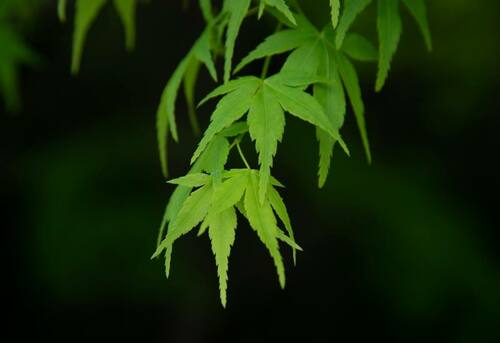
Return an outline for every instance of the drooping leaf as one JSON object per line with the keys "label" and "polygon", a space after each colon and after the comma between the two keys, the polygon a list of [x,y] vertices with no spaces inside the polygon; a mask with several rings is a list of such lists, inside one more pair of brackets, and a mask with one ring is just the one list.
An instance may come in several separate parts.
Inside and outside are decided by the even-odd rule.
{"label": "drooping leaf", "polygon": [[210,44],[211,25],[203,33],[194,45],[192,51],[192,53],[196,59],[203,63],[206,67],[210,74],[213,80],[217,82],[218,78],[213,59]]}
{"label": "drooping leaf", "polygon": [[[183,80],[187,83],[187,90],[188,104],[193,96],[190,84],[190,80],[197,76],[197,70],[190,70],[190,64],[192,68],[193,60],[204,63],[212,76],[216,78],[215,67],[211,55],[209,41],[210,28],[209,26],[195,43],[193,47],[183,60],[179,64],[170,78],[163,92],[157,112],[157,134],[162,171],[164,176],[167,176],[167,154],[168,132],[170,130],[173,140],[178,141],[178,136],[175,115],[175,106],[180,86]],[[188,79],[186,82],[186,73]]]}
{"label": "drooping leaf", "polygon": [[283,136],[285,124],[285,120],[284,113],[276,97],[264,86],[260,92],[255,97],[250,109],[248,116],[248,123],[250,135],[252,139],[256,144],[256,149],[259,155],[260,172],[259,183],[259,197],[261,203],[265,200],[270,176],[270,170],[273,164],[274,155],[276,154],[278,142],[280,142]]}
{"label": "drooping leaf", "polygon": [[160,252],[164,248],[173,244],[176,239],[189,232],[203,220],[207,214],[210,207],[211,199],[213,192],[213,188],[211,184],[204,186],[197,190],[191,193],[184,203],[173,223],[172,229],[168,231],[167,236],[158,249]]}
{"label": "drooping leaf", "polygon": [[368,162],[371,163],[371,153],[366,127],[364,112],[364,105],[362,99],[358,76],[354,67],[350,61],[342,54],[338,54],[338,64],[341,76],[354,111],[360,133],[365,151]]}
{"label": "drooping leaf", "polygon": [[227,302],[227,286],[228,274],[227,276],[229,262],[228,261],[231,249],[235,239],[235,231],[237,224],[237,217],[234,207],[229,208],[216,214],[210,214],[208,233],[211,241],[212,250],[215,256],[219,280],[220,296],[223,307],[225,307]]}
{"label": "drooping leaf", "polygon": [[[284,232],[279,229],[278,230],[277,239],[285,243],[291,247],[294,251],[299,250],[299,251],[303,251],[303,250],[294,240],[287,236]],[[294,260],[294,264],[296,263]]]}
{"label": "drooping leaf", "polygon": [[[345,95],[335,56],[339,53],[329,45],[325,40],[323,43],[323,52],[318,71],[320,75],[324,75],[328,82],[326,83],[319,83],[314,85],[314,97],[323,107],[327,116],[335,129],[340,130],[343,124],[346,111],[346,106]],[[333,154],[333,150],[336,140],[323,130],[318,128],[316,134],[319,144],[319,151],[320,153],[318,175],[318,185],[321,189],[327,180]]]}
{"label": "drooping leaf", "polygon": [[34,66],[39,62],[39,58],[35,52],[24,42],[21,36],[11,29],[9,25],[0,25],[0,95],[2,95],[7,111],[14,112],[20,110],[21,104],[21,98],[19,92],[19,68],[24,65]]}
{"label": "drooping leaf", "polygon": [[342,14],[340,18],[336,33],[336,37],[335,44],[338,50],[342,47],[344,39],[349,29],[358,15],[370,4],[372,0],[349,0],[344,2]]}
{"label": "drooping leaf", "polygon": [[296,25],[296,21],[294,15],[286,3],[285,0],[265,0],[267,4],[268,5],[274,7],[284,15],[289,21],[295,25]]}
{"label": "drooping leaf", "polygon": [[421,31],[425,41],[428,51],[432,50],[432,42],[430,30],[428,21],[427,16],[427,12],[426,5],[424,0],[402,0],[408,9],[415,19]]}
{"label": "drooping leaf", "polygon": [[259,181],[256,173],[251,173],[246,192],[245,191],[244,206],[246,216],[251,226],[256,232],[261,241],[265,245],[274,261],[281,287],[284,288],[285,284],[285,271],[277,239],[278,231],[276,219],[271,206],[267,200],[262,204],[259,200],[259,191],[258,187]]}
{"label": "drooping leaf", "polygon": [[188,67],[189,58],[185,58],[180,63],[169,80],[163,92],[157,112],[157,137],[159,149],[160,159],[162,170],[164,176],[168,176],[167,155],[168,132],[170,131],[174,140],[178,140],[174,111],[175,109],[175,104],[179,88],[183,77]]}
{"label": "drooping leaf", "polygon": [[399,0],[378,0],[378,17],[377,24],[379,39],[379,64],[375,89],[379,91],[382,89],[389,72],[392,59],[397,49],[401,35],[402,27],[399,9]]}
{"label": "drooping leaf", "polygon": [[113,0],[114,5],[120,17],[122,22],[125,29],[125,36],[126,48],[131,51],[135,45],[136,34],[135,19],[136,8],[137,4],[136,0]]}
{"label": "drooping leaf", "polygon": [[251,0],[244,0],[232,1],[230,0],[225,2],[225,7],[229,14],[229,20],[227,28],[226,39],[225,63],[224,66],[224,81],[225,83],[229,81],[231,75],[232,65],[232,61],[234,53],[235,43],[242,24],[250,5]]}
{"label": "drooping leaf", "polygon": [[58,17],[61,22],[65,22],[66,20],[67,2],[67,0],[58,0]]}
{"label": "drooping leaf", "polygon": [[[294,233],[292,228],[290,219],[284,202],[277,190],[273,186],[269,185],[268,195],[269,201],[271,205],[275,212],[282,222],[289,236],[291,241],[295,242]],[[293,249],[293,256],[294,264],[296,264],[296,254],[297,246],[291,245]]]}
{"label": "drooping leaf", "polygon": [[87,34],[91,26],[97,17],[102,8],[106,4],[107,0],[76,0],[75,15],[74,31],[71,69],[73,74],[77,74],[80,68],[83,51],[83,47],[86,39]]}

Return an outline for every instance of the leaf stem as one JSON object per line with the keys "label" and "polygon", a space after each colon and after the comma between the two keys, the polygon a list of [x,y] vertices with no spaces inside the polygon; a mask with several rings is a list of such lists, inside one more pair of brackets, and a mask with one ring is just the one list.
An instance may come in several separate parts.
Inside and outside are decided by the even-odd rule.
{"label": "leaf stem", "polygon": [[[261,74],[261,78],[264,79],[265,79],[269,70],[270,65],[272,57],[271,55],[270,55],[266,57],[264,62],[263,67]],[[281,22],[278,22],[278,23],[274,31],[274,33],[280,31],[283,25]]]}
{"label": "leaf stem", "polygon": [[236,145],[238,151],[240,156],[244,163],[247,168],[247,169],[251,169],[251,168],[248,163],[241,149],[239,142],[237,142]]}

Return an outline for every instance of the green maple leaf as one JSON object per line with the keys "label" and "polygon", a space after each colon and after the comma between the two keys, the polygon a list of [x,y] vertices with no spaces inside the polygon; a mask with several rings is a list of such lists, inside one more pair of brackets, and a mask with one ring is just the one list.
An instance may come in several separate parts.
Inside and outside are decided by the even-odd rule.
{"label": "green maple leaf", "polygon": [[209,26],[195,43],[184,59],[179,64],[171,77],[168,81],[161,97],[161,100],[157,112],[157,134],[162,171],[165,176],[167,175],[167,143],[169,130],[174,140],[178,142],[178,136],[175,115],[175,104],[181,84],[184,79],[186,97],[189,105],[190,111],[194,111],[194,92],[193,90],[197,75],[200,63],[204,64],[212,77],[216,81],[217,75],[212,56],[210,38],[212,31],[212,26]]}
{"label": "green maple leaf", "polygon": [[[236,208],[243,212],[248,221],[270,253],[276,266],[281,287],[284,287],[285,279],[283,262],[279,249],[278,239],[293,248],[295,258],[295,250],[302,250],[295,241],[287,211],[283,201],[275,188],[281,184],[271,177],[268,194],[262,203],[259,199],[259,172],[248,169],[234,169],[222,173],[222,182],[218,185],[213,184],[213,175],[193,171],[185,176],[168,181],[179,186],[172,196],[165,216],[170,223],[169,229],[166,237],[161,239],[153,256],[156,257],[165,251],[167,277],[170,270],[170,263],[173,244],[177,239],[193,230],[200,223],[200,234],[207,228],[216,262],[219,280],[221,302],[225,307],[227,299],[226,293],[227,289],[229,255],[235,238],[235,230],[237,225]],[[275,213],[285,225],[288,235],[279,229]],[[196,171],[202,167],[196,166]],[[173,216],[172,210],[176,212]]]}
{"label": "green maple leaf", "polygon": [[[371,156],[364,115],[364,109],[358,77],[348,57],[361,61],[376,61],[377,54],[376,50],[366,38],[356,34],[348,34],[344,44],[340,50],[335,47],[336,35],[331,25],[327,25],[323,31],[319,31],[305,18],[300,15],[297,19],[298,27],[281,31],[268,37],[255,49],[247,55],[237,67],[236,70],[240,70],[250,63],[258,59],[291,51],[282,69],[282,73],[289,75],[304,75],[308,77],[327,81],[314,83],[314,96],[323,108],[334,130],[339,131],[343,124],[346,108],[345,92],[347,93],[352,105],[363,143],[368,161],[371,161]],[[319,177],[319,187],[323,186],[326,180],[331,162],[333,148],[338,139],[322,131],[321,126],[317,131],[320,148]]]}
{"label": "green maple leaf", "polygon": [[[375,89],[379,92],[383,87],[389,72],[392,59],[397,50],[402,31],[402,26],[399,8],[401,1],[416,21],[423,35],[428,50],[432,50],[432,43],[427,14],[426,6],[424,0],[378,0],[378,10],[377,25],[379,40],[379,63]],[[356,18],[373,0],[352,0],[346,2],[339,24],[337,32],[336,45],[339,49],[342,46],[345,35]]]}
{"label": "green maple leaf", "polygon": [[[84,45],[88,33],[92,25],[106,4],[111,1],[116,9],[125,29],[125,36],[126,48],[129,50],[133,49],[135,42],[135,15],[137,2],[134,0],[76,0],[75,8],[74,31],[71,69],[73,74],[77,74],[80,68]],[[66,17],[67,0],[59,0],[58,14],[61,21],[65,21]]]}
{"label": "green maple leaf", "polygon": [[[297,79],[284,72],[263,80],[253,77],[246,77],[232,81],[216,89],[201,102],[204,102],[214,97],[224,95],[217,105],[211,118],[211,122],[192,157],[192,163],[196,160],[216,134],[244,116],[248,112],[248,117],[247,121],[251,138],[256,142],[256,149],[259,154],[260,173],[259,198],[262,203],[266,195],[273,158],[276,152],[278,143],[282,139],[285,123],[284,112],[289,113],[324,130],[334,139],[339,142],[348,154],[348,149],[337,130],[333,125],[316,99],[298,87],[296,87]],[[310,84],[305,78],[305,85]]]}
{"label": "green maple leaf", "polygon": [[230,251],[235,239],[235,231],[237,224],[237,217],[234,207],[229,208],[216,214],[207,216],[208,220],[208,232],[211,242],[213,252],[215,256],[219,279],[221,304],[225,307],[227,300],[226,291],[227,293],[228,268]]}
{"label": "green maple leaf", "polygon": [[285,0],[260,0],[259,7],[259,11],[258,15],[260,19],[263,13],[266,6],[267,5],[273,7],[274,7],[282,14],[294,25],[296,25],[296,21],[294,15],[287,4]]}
{"label": "green maple leaf", "polygon": [[285,273],[283,261],[279,249],[278,239],[277,238],[279,230],[277,226],[277,222],[270,204],[267,200],[263,202],[259,201],[259,186],[258,174],[252,173],[249,177],[248,187],[245,193],[244,204],[245,213],[250,225],[256,232],[259,238],[269,251],[272,258],[273,258],[281,287],[285,288]]}

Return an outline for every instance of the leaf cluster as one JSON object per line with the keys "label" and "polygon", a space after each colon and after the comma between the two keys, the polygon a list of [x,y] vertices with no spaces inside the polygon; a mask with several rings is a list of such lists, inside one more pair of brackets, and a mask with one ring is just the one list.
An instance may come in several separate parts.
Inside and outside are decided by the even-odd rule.
{"label": "leaf cluster", "polygon": [[[199,106],[219,97],[209,123],[191,159],[191,167],[187,175],[168,181],[177,186],[168,203],[161,226],[154,258],[165,253],[166,274],[169,275],[173,245],[176,240],[199,226],[199,236],[207,230],[215,257],[219,279],[221,301],[225,307],[227,299],[228,260],[235,236],[239,212],[249,223],[269,252],[275,264],[280,284],[284,288],[285,280],[284,266],[279,247],[279,240],[292,247],[295,262],[296,250],[301,250],[295,241],[286,207],[277,190],[281,185],[272,175],[273,161],[285,132],[287,113],[315,127],[319,148],[318,184],[321,188],[327,180],[335,146],[339,146],[349,156],[349,149],[340,132],[343,126],[349,103],[355,117],[368,163],[372,160],[360,83],[355,64],[362,62],[378,63],[375,91],[381,90],[386,80],[401,37],[402,27],[400,12],[401,4],[407,8],[419,26],[429,49],[432,47],[424,0],[377,0],[377,19],[378,47],[361,34],[351,32],[352,23],[374,0],[329,0],[331,21],[323,28],[316,28],[304,14],[297,0],[222,0],[217,8],[211,0],[199,0],[199,6],[207,25],[187,54],[179,63],[164,89],[157,112],[157,134],[162,172],[167,177],[167,145],[170,135],[175,142],[179,140],[176,120],[176,103],[181,86],[188,106],[189,119],[196,134],[200,131],[196,116],[195,89],[200,70],[203,65],[215,82],[222,82],[200,102]],[[107,2],[113,2],[126,27],[127,47],[133,47],[135,0],[76,0],[76,8],[72,71],[78,71],[85,37],[91,24]],[[254,15],[260,18],[266,14],[277,21],[277,29],[250,52],[234,67],[234,56],[240,30],[246,18]],[[254,143],[258,158],[258,168],[252,168],[247,161],[239,143],[247,137]],[[225,169],[229,154],[236,148],[246,169]],[[285,61],[277,73],[267,76],[272,56],[285,55]],[[262,60],[262,75],[238,75],[246,66]],[[64,21],[66,0],[59,0],[60,18]],[[216,60],[219,56],[223,61],[223,70],[219,77]],[[281,231],[278,218],[285,229]]]}

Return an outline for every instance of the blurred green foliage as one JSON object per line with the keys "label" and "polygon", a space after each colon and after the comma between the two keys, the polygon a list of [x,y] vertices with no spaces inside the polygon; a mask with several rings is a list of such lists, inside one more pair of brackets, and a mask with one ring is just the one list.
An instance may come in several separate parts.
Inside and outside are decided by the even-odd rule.
{"label": "blurred green foliage", "polygon": [[19,27],[15,22],[16,20],[26,20],[33,12],[33,2],[26,0],[3,0],[0,5],[0,92],[3,98],[7,110],[12,112],[20,110],[21,103],[19,79],[20,67],[24,65],[32,66],[38,64],[38,57],[31,48],[27,45],[19,31]]}

